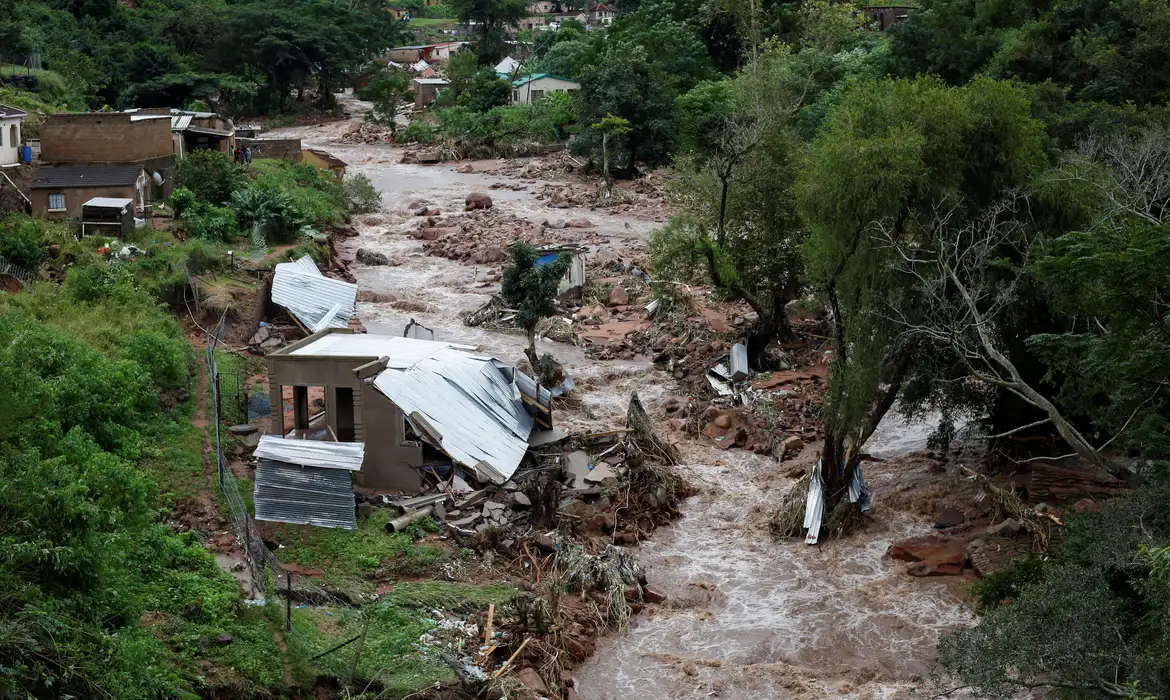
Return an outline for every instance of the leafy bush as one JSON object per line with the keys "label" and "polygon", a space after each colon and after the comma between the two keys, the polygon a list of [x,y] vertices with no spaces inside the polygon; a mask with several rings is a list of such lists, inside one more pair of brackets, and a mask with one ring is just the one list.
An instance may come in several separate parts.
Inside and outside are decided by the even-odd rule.
{"label": "leafy bush", "polygon": [[1047,560],[1029,560],[982,582],[976,590],[985,611],[977,626],[944,636],[940,643],[940,681],[950,683],[955,676],[981,696],[1007,696],[1023,688],[1057,687],[1068,697],[1141,697],[1122,693],[1123,687],[1138,687],[1155,697],[1166,697],[1170,690],[1170,583],[1155,570],[1156,562],[1140,553],[1170,544],[1170,518],[1163,507],[1170,495],[1170,475],[1161,466],[1150,473],[1147,483],[1128,497],[1113,500],[1096,513],[1082,513],[1070,518],[1064,544]]}
{"label": "leafy bush", "polygon": [[44,233],[41,223],[28,217],[14,216],[4,219],[0,229],[0,256],[15,265],[29,269],[36,269],[44,262],[48,254],[45,246]]}
{"label": "leafy bush", "polygon": [[294,240],[304,227],[308,225],[308,220],[294,205],[292,197],[283,190],[255,186],[233,193],[232,205],[238,219],[244,225],[249,227],[257,225],[263,230],[267,239],[272,242],[282,243]]}
{"label": "leafy bush", "polygon": [[180,218],[184,230],[189,237],[207,241],[229,242],[238,236],[238,232],[236,211],[229,207],[219,207],[200,203],[195,206],[186,210]]}
{"label": "leafy bush", "polygon": [[346,176],[342,186],[342,193],[346,212],[352,214],[365,214],[380,211],[382,204],[381,195],[367,176],[359,173]]}
{"label": "leafy bush", "polygon": [[170,337],[158,331],[145,330],[128,339],[125,350],[126,357],[143,368],[157,388],[164,391],[177,389],[187,385],[192,361],[190,345],[180,339]]}
{"label": "leafy bush", "polygon": [[284,217],[278,229],[286,241],[293,223],[318,227],[342,222],[345,216],[343,190],[340,180],[330,173],[319,169],[309,164],[294,164],[283,161],[260,161],[253,165],[256,176],[250,190],[268,191],[275,200],[286,202],[289,215]]}
{"label": "leafy bush", "polygon": [[212,205],[222,205],[231,200],[233,193],[245,187],[247,180],[247,168],[234,162],[230,155],[216,151],[200,150],[188,153],[178,164],[175,175],[177,186],[191,190],[199,201]]}
{"label": "leafy bush", "polygon": [[168,200],[170,206],[176,217],[181,217],[183,213],[195,206],[198,199],[193,191],[185,187],[178,187],[172,193]]}
{"label": "leafy bush", "polygon": [[414,120],[409,123],[406,128],[401,131],[398,140],[402,143],[430,143],[435,140],[436,130],[434,126],[420,120]]}

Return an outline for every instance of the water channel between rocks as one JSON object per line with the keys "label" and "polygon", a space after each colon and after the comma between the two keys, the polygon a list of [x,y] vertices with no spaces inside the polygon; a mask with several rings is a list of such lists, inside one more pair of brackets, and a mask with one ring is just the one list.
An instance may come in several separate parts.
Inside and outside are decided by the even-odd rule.
{"label": "water channel between rocks", "polygon": [[[682,518],[636,549],[653,585],[670,596],[665,607],[635,619],[629,631],[603,639],[596,654],[574,672],[579,695],[590,700],[692,698],[909,697],[929,668],[940,632],[970,623],[972,615],[945,583],[911,578],[882,557],[891,540],[928,531],[930,522],[881,506],[882,491],[899,478],[896,458],[866,474],[875,496],[876,532],[815,547],[773,540],[765,527],[765,516],[793,481],[782,476],[790,467],[756,455],[685,442],[683,471],[700,491],[685,504]],[[307,128],[289,131],[348,160],[351,172],[365,172],[383,193],[386,207],[382,225],[364,226],[353,243],[400,259],[401,265],[354,269],[361,289],[398,298],[398,303],[359,303],[359,314],[370,332],[398,334],[411,318],[435,330],[436,339],[471,343],[506,360],[519,361],[524,344],[523,336],[464,327],[459,314],[480,306],[494,289],[478,286],[489,269],[423,255],[421,243],[405,233],[413,223],[404,206],[413,199],[426,199],[448,212],[460,211],[464,195],[500,180],[478,174],[456,174],[452,166],[399,165],[396,148],[339,144],[328,139],[341,132]],[[594,378],[593,387],[582,393],[586,407],[561,422],[572,430],[620,426],[630,392],[636,390],[650,403],[670,393],[673,381],[644,362],[593,361],[571,345],[547,345],[575,378]],[[549,210],[528,191],[490,190],[500,209],[535,220],[586,216],[622,245],[640,246],[656,224],[585,210]],[[866,447],[869,454],[889,458],[923,449],[928,428],[889,419]]]}

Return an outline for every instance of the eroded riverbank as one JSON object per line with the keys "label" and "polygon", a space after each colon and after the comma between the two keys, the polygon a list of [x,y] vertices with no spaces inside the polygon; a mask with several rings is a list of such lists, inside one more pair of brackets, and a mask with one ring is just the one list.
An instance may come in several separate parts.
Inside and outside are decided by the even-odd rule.
{"label": "eroded riverbank", "polygon": [[[929,667],[939,633],[971,621],[955,584],[911,578],[883,555],[892,540],[929,530],[931,521],[882,502],[908,478],[929,479],[922,464],[896,458],[922,447],[922,429],[902,426],[892,418],[868,447],[869,453],[894,459],[867,467],[866,476],[874,492],[874,526],[869,533],[816,547],[771,539],[765,515],[794,481],[783,474],[815,458],[815,444],[782,467],[771,459],[736,450],[726,451],[675,432],[686,461],[679,469],[700,491],[686,503],[683,518],[635,550],[655,586],[669,594],[668,603],[637,618],[628,633],[608,637],[594,657],[576,669],[576,689],[582,698],[815,697],[908,698]],[[485,190],[501,178],[457,172],[454,165],[421,166],[398,163],[400,150],[384,145],[346,145],[337,141],[343,125],[300,128],[293,133],[349,161],[350,171],[367,174],[383,194],[386,212],[358,220],[359,235],[347,244],[386,254],[396,265],[352,268],[362,290],[386,300],[359,304],[360,314],[369,331],[398,334],[412,318],[435,331],[435,338],[472,343],[508,361],[520,361],[525,340],[520,335],[463,326],[461,314],[479,307],[499,286],[486,281],[496,265],[472,265],[425,255],[421,242],[409,234],[415,220],[406,205],[422,199],[446,213],[460,211],[467,192]],[[637,390],[650,407],[680,390],[673,379],[644,360],[599,361],[570,345],[545,342],[541,348],[557,355],[580,386],[581,408],[557,414],[561,426],[594,430],[621,426],[630,392]],[[552,209],[529,189],[490,191],[498,209],[536,222],[553,218],[588,217],[612,247],[639,249],[656,223],[582,208]]]}

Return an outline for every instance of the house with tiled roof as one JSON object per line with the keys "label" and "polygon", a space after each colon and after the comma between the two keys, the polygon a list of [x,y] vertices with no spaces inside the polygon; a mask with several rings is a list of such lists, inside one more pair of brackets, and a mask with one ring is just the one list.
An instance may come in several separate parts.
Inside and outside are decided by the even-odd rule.
{"label": "house with tiled roof", "polygon": [[103,198],[131,200],[134,214],[142,217],[149,194],[150,179],[140,163],[73,163],[69,164],[49,164],[39,166],[30,184],[30,200],[33,215],[49,219],[78,218],[85,203],[95,198]]}

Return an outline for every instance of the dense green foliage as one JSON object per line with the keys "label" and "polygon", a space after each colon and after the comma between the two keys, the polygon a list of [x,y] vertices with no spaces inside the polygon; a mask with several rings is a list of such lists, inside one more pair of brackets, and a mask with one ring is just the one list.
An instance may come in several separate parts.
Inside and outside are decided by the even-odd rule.
{"label": "dense green foliage", "polygon": [[[239,585],[218,567],[194,536],[173,534],[159,519],[159,486],[153,474],[142,467],[179,435],[172,427],[188,407],[173,408],[177,391],[190,385],[194,356],[173,318],[160,309],[151,292],[136,285],[134,269],[85,259],[62,287],[0,298],[0,376],[6,388],[0,443],[0,596],[0,695],[37,698],[80,697],[152,698],[198,693],[224,682],[244,691],[281,682],[276,648],[261,619],[242,613]],[[200,666],[200,659],[229,670],[230,678],[212,680]],[[237,639],[230,648],[208,647],[207,641],[226,631]]]}
{"label": "dense green foliage", "polygon": [[99,0],[3,0],[0,4],[0,55],[21,64],[30,54],[39,54],[46,68],[55,72],[39,81],[43,101],[53,104],[67,103],[71,109],[185,106],[193,100],[213,100],[229,112],[278,112],[290,109],[293,90],[317,85],[321,103],[330,105],[333,90],[375,54],[394,43],[401,30],[377,0],[247,0],[239,3],[222,0],[156,0],[128,3]]}

